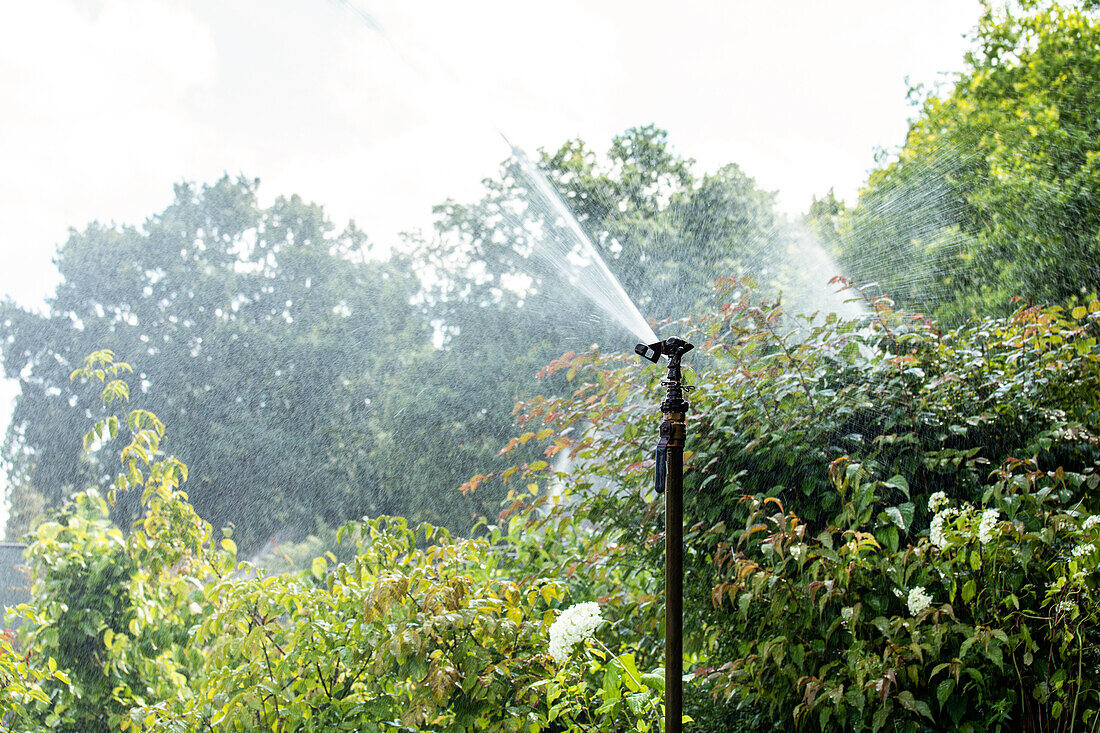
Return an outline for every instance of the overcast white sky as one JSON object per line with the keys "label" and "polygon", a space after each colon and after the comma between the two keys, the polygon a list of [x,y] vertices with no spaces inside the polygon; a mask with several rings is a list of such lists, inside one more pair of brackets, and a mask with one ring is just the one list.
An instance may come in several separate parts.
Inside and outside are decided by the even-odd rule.
{"label": "overcast white sky", "polygon": [[[909,115],[905,78],[927,83],[961,67],[966,34],[978,19],[978,0],[682,0],[678,3],[641,0],[463,0],[33,0],[0,1],[0,295],[38,308],[57,282],[51,259],[69,229],[93,220],[138,223],[170,202],[172,182],[211,181],[225,172],[261,177],[263,197],[294,193],[324,204],[339,225],[351,217],[377,242],[393,241],[396,232],[429,224],[431,205],[448,197],[471,198],[508,152],[496,129],[531,151],[578,135],[601,151],[613,135],[631,126],[654,123],[668,130],[673,146],[708,169],[736,161],[794,214],[831,187],[850,200],[864,181],[876,147],[902,143]],[[5,429],[12,387],[0,388],[0,429]],[[374,18],[383,31],[372,31],[350,4]]]}

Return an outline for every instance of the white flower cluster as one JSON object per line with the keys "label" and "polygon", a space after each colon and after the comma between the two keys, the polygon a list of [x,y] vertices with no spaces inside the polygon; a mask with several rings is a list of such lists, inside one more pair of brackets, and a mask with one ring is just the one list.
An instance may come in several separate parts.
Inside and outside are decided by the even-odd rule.
{"label": "white flower cluster", "polygon": [[1056,612],[1064,614],[1071,614],[1076,608],[1076,604],[1072,601],[1067,599],[1060,602],[1056,605]]}
{"label": "white flower cluster", "polygon": [[949,545],[949,541],[944,533],[943,522],[956,512],[949,507],[937,512],[931,521],[929,533],[931,543],[941,550],[945,549]]}
{"label": "white flower cluster", "polygon": [[917,616],[931,605],[932,600],[931,596],[926,593],[924,587],[917,586],[910,590],[907,600],[908,608],[912,616]]}
{"label": "white flower cluster", "polygon": [[1079,558],[1090,554],[1094,549],[1092,544],[1080,544],[1075,547],[1072,552],[1073,557]]}
{"label": "white flower cluster", "polygon": [[598,602],[587,602],[574,605],[564,610],[549,628],[549,653],[558,663],[566,661],[575,645],[591,637],[596,629],[603,622]]}
{"label": "white flower cluster", "polygon": [[789,553],[796,561],[800,561],[804,554],[805,550],[804,546],[800,544],[796,544],[789,547]]}
{"label": "white flower cluster", "polygon": [[1086,531],[1091,529],[1095,527],[1100,524],[1100,515],[1091,515],[1086,518],[1082,526],[1082,530]]}
{"label": "white flower cluster", "polygon": [[[968,503],[962,505],[961,509],[948,506],[949,501],[944,492],[940,491],[930,495],[928,504],[930,511],[935,512],[929,527],[929,538],[932,544],[942,551],[952,544],[946,533],[944,523],[954,517],[961,517],[967,526],[973,531],[973,521],[976,515],[976,509]],[[977,538],[981,544],[987,544],[993,541],[995,531],[1000,520],[1000,513],[998,509],[990,508],[981,512],[977,528]]]}
{"label": "white flower cluster", "polygon": [[988,544],[992,539],[992,533],[999,519],[999,511],[991,508],[983,511],[979,526],[978,537],[980,544]]}

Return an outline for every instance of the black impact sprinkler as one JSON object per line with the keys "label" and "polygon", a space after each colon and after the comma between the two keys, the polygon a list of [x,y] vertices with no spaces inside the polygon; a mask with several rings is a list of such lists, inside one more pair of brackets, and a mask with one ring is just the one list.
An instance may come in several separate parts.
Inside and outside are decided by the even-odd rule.
{"label": "black impact sprinkler", "polygon": [[655,491],[665,497],[665,733],[680,733],[682,726],[683,641],[682,637],[683,565],[683,457],[686,438],[686,414],[689,406],[684,393],[694,388],[683,385],[681,358],[695,346],[679,338],[672,337],[649,345],[637,344],[634,353],[656,364],[662,355],[668,358],[667,374],[660,384],[667,389],[661,406],[662,420],[655,455]]}

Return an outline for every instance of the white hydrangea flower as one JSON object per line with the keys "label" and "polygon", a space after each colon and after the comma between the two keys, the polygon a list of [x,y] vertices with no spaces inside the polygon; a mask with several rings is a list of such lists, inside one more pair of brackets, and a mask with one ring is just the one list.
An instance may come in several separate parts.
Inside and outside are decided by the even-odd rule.
{"label": "white hydrangea flower", "polygon": [[1093,545],[1089,544],[1080,544],[1073,549],[1072,553],[1073,557],[1079,558],[1090,554],[1093,550]]}
{"label": "white hydrangea flower", "polygon": [[1089,530],[1095,527],[1100,524],[1100,515],[1091,515],[1086,518],[1082,526],[1082,530]]}
{"label": "white hydrangea flower", "polygon": [[946,509],[937,513],[933,518],[930,525],[929,534],[931,543],[941,550],[945,549],[949,544],[949,540],[947,539],[943,529],[943,524],[950,512]]}
{"label": "white hydrangea flower", "polygon": [[938,512],[941,507],[947,504],[948,500],[944,491],[937,491],[930,496],[928,502],[928,507],[929,511],[934,513]]}
{"label": "white hydrangea flower", "polygon": [[574,605],[564,610],[549,628],[549,653],[559,663],[567,660],[575,645],[591,637],[596,629],[603,622],[598,602],[586,602]]}
{"label": "white hydrangea flower", "polygon": [[978,537],[980,544],[988,544],[992,539],[992,533],[999,519],[999,511],[991,508],[983,511],[979,526]]}
{"label": "white hydrangea flower", "polygon": [[918,586],[911,589],[908,595],[907,602],[908,608],[912,616],[917,616],[931,605],[932,599],[930,595],[928,595],[923,587]]}

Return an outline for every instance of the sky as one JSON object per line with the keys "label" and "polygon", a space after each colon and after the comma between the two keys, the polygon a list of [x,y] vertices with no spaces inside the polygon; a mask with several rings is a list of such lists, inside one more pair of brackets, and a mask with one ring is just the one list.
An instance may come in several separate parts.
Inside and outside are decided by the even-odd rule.
{"label": "sky", "polygon": [[[0,11],[0,296],[40,310],[59,279],[51,259],[69,231],[94,221],[138,224],[170,203],[174,182],[211,182],[225,173],[261,178],[261,203],[292,192],[323,205],[338,226],[351,219],[382,247],[396,242],[398,232],[431,226],[431,206],[449,197],[472,200],[509,151],[498,132],[530,151],[579,137],[602,152],[614,134],[650,122],[667,130],[673,147],[707,171],[735,161],[793,215],[830,189],[851,202],[872,167],[876,148],[897,148],[915,111],[906,101],[908,82],[934,84],[958,70],[980,10],[978,0],[683,0],[677,4],[644,0],[464,0],[3,0]],[[15,382],[0,382],[0,430],[5,429]]]}

